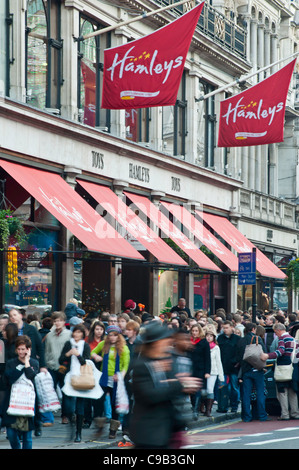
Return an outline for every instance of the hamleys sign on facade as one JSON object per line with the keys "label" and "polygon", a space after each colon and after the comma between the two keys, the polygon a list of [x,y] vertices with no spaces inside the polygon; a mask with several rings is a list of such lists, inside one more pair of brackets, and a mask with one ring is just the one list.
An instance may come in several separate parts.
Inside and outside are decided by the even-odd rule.
{"label": "hamleys sign on facade", "polygon": [[102,108],[111,109],[121,109],[160,106],[169,106],[175,104],[187,54],[193,34],[203,7],[204,2],[168,25],[145,37],[114,48],[104,50],[104,74],[102,100]]}

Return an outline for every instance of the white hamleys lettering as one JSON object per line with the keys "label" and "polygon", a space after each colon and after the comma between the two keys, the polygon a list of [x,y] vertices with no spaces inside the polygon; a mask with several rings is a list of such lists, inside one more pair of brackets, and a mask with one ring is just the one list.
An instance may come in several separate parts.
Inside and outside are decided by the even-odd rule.
{"label": "white hamleys lettering", "polygon": [[241,97],[234,108],[231,102],[229,105],[227,111],[222,117],[226,119],[226,124],[228,125],[231,118],[234,124],[239,118],[259,120],[269,118],[268,126],[272,124],[275,114],[283,110],[284,102],[280,102],[276,105],[270,106],[267,108],[263,108],[263,99],[260,99],[259,102],[254,102],[252,101],[247,105],[242,104],[244,97]]}
{"label": "white hamleys lettering", "polygon": [[[111,73],[110,75],[111,81],[113,81],[115,72],[118,68],[118,78],[121,79],[126,72],[144,74],[153,76],[165,73],[162,83],[163,84],[167,81],[173,69],[175,69],[181,66],[183,62],[183,57],[179,56],[168,61],[164,60],[163,63],[158,62],[157,58],[159,51],[155,50],[153,54],[144,52],[137,57],[129,54],[136,48],[133,45],[125,54],[123,58],[119,59],[118,53],[115,54],[112,65],[106,70]],[[136,63],[141,59],[143,63]],[[148,64],[144,63],[148,60]]]}

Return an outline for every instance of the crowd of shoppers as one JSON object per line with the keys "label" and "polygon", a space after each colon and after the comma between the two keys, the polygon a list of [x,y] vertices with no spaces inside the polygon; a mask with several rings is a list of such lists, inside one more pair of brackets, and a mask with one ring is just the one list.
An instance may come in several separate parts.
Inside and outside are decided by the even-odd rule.
{"label": "crowd of shoppers", "polygon": [[[214,404],[222,412],[236,412],[240,406],[242,421],[248,422],[254,419],[264,421],[269,419],[266,411],[265,368],[252,366],[244,356],[247,346],[257,339],[263,351],[260,358],[265,363],[270,359],[280,365],[290,364],[294,346],[297,354],[297,337],[299,333],[299,315],[295,312],[288,315],[281,311],[257,312],[255,324],[249,311],[230,314],[221,309],[210,315],[204,309],[191,313],[183,298],[167,313],[156,316],[137,309],[135,301],[127,300],[125,311],[117,315],[105,312],[89,317],[72,298],[68,303],[64,312],[49,312],[43,317],[14,308],[6,315],[0,316],[0,338],[4,345],[4,361],[0,365],[0,407],[1,427],[5,428],[12,448],[32,448],[32,431],[37,436],[42,436],[42,426],[54,426],[53,412],[40,413],[36,398],[34,418],[15,419],[7,414],[12,384],[23,374],[33,383],[37,372],[51,373],[54,387],[59,393],[61,408],[61,423],[70,425],[75,432],[74,441],[81,442],[83,429],[94,425],[95,436],[100,436],[109,421],[109,439],[115,439],[117,431],[121,428],[127,444],[140,448],[180,447],[187,423],[184,411],[186,403],[190,403],[194,420],[199,419],[200,413],[210,418]],[[100,373],[99,384],[102,394],[91,398],[87,393],[68,393],[65,381],[68,374],[78,374],[85,361],[91,361]],[[299,419],[298,400],[298,378],[285,382],[276,382],[277,396],[281,409],[280,419]],[[116,404],[117,383],[123,379],[128,399],[128,414],[119,414]]]}

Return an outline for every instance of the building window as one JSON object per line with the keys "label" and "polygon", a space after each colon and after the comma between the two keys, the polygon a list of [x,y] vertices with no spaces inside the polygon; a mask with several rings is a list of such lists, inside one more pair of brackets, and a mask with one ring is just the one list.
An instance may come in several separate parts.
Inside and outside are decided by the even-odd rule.
{"label": "building window", "polygon": [[[78,100],[79,118],[80,122],[93,127],[98,127],[104,130],[110,131],[110,110],[101,109],[101,95],[103,76],[104,48],[105,49],[110,47],[111,34],[109,33],[84,39],[78,43],[78,75],[79,79],[78,96]],[[81,16],[80,21],[80,37],[83,37],[102,28],[103,26]]]}
{"label": "building window", "polygon": [[175,156],[185,156],[185,144],[187,133],[187,126],[186,122],[187,110],[187,102],[185,97],[186,83],[186,74],[184,71],[179,89],[175,106],[171,107],[169,106],[163,107],[163,132],[162,136],[163,140],[163,150]]}
{"label": "building window", "polygon": [[136,142],[149,142],[149,132],[150,112],[150,108],[144,108],[142,109],[127,109],[125,112],[126,139]]}
{"label": "building window", "polygon": [[28,0],[26,18],[26,94],[28,103],[40,109],[49,108],[60,109],[60,104],[61,86],[63,82],[62,75],[62,44],[60,27],[61,23],[61,5],[59,0]]}
{"label": "building window", "polygon": [[[202,165],[209,168],[214,168],[215,131],[215,125],[216,121],[214,96],[197,102],[197,159],[200,163]],[[213,86],[205,82],[199,81],[199,89],[201,97],[215,90]]]}

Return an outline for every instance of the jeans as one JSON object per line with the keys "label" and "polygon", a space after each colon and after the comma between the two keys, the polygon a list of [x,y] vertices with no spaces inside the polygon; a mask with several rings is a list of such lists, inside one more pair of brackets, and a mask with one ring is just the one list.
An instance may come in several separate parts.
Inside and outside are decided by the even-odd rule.
{"label": "jeans", "polygon": [[22,437],[22,449],[32,449],[32,431],[25,431],[27,432],[17,430],[9,427],[6,428],[7,432],[7,437],[10,443],[12,449],[21,449],[21,442],[20,437]]}
{"label": "jeans", "polygon": [[225,382],[227,382],[227,378],[229,378],[229,389],[230,405],[233,411],[235,411],[238,409],[238,405],[240,400],[240,392],[239,387],[238,378],[237,374],[231,374],[229,375],[225,375]]}
{"label": "jeans", "polygon": [[77,397],[65,396],[65,410],[66,416],[70,417],[74,414],[82,416],[84,416],[84,409],[85,399],[81,397]]}
{"label": "jeans", "polygon": [[264,372],[251,369],[251,370],[243,374],[242,381],[243,379],[242,388],[242,404],[243,408],[242,413],[242,418],[244,422],[248,422],[252,420],[251,397],[252,390],[254,384],[256,391],[256,405],[257,419],[261,421],[265,421],[267,419],[267,415],[265,407],[265,391],[264,376]]}

